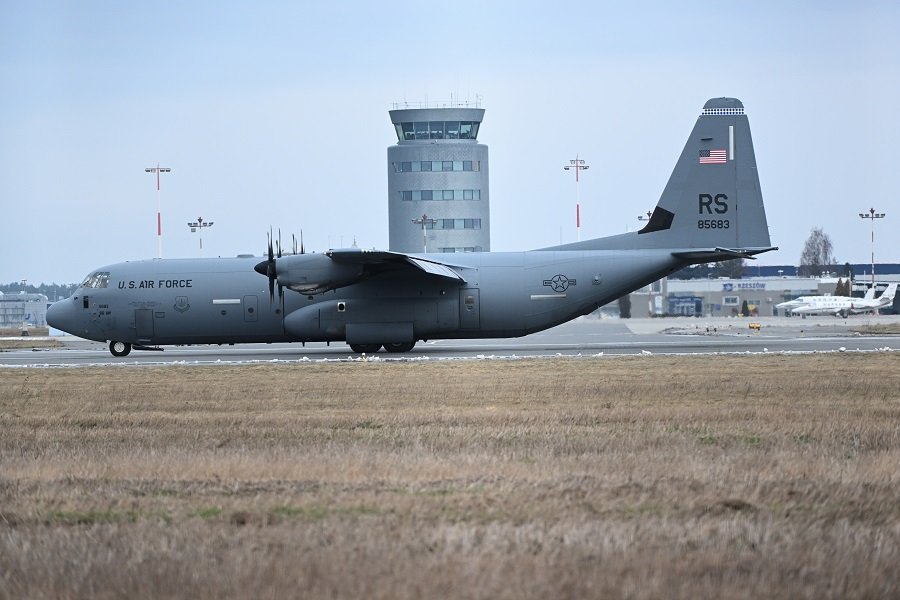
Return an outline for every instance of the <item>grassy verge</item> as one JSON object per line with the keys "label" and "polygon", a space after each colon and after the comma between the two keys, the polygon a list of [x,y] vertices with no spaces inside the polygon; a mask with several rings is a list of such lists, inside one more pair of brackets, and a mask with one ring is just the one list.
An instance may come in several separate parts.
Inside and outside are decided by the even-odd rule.
{"label": "grassy verge", "polygon": [[516,598],[531,597],[888,597],[900,594],[900,503],[897,496],[900,456],[900,357],[893,354],[718,357],[646,357],[468,362],[358,363],[192,368],[100,368],[2,371],[0,392],[0,597],[221,597],[273,596],[406,598],[417,597]]}

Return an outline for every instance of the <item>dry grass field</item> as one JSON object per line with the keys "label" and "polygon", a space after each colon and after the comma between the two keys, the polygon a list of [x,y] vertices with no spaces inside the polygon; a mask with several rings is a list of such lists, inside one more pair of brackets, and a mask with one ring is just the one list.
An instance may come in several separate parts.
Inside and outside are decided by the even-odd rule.
{"label": "dry grass field", "polygon": [[854,327],[852,330],[864,335],[895,335],[900,334],[900,323],[886,323],[882,324],[871,324]]}
{"label": "dry grass field", "polygon": [[63,347],[62,341],[53,339],[35,339],[35,337],[45,337],[49,335],[49,331],[46,327],[28,328],[29,336],[21,336],[22,328],[0,328],[0,352],[11,350],[16,350],[33,348],[38,349],[56,348]]}
{"label": "dry grass field", "polygon": [[900,357],[889,353],[792,356],[583,358],[551,360],[314,363],[264,366],[80,368],[47,370],[0,369],[0,598],[322,597],[337,598],[885,598],[900,594]]}

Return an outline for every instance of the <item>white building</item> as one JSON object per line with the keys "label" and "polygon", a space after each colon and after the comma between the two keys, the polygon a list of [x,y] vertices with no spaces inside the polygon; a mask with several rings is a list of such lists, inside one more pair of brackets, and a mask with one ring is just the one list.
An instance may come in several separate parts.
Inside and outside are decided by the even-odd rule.
{"label": "white building", "polygon": [[46,316],[48,304],[48,297],[42,294],[28,294],[23,292],[18,294],[4,294],[0,291],[0,328],[16,328],[28,325],[41,327],[46,326]]}

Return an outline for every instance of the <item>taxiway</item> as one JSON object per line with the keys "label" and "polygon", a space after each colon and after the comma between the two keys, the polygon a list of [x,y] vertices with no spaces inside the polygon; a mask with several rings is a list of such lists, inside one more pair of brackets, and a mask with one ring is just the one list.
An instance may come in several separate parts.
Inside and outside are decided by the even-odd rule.
{"label": "taxiway", "polygon": [[[895,346],[900,350],[900,338],[895,335],[863,335],[854,331],[864,326],[900,323],[900,316],[880,316],[842,320],[830,317],[812,318],[734,318],[603,319],[584,317],[549,330],[520,338],[506,339],[436,340],[418,343],[413,351],[403,354],[380,352],[375,356],[380,360],[464,359],[609,355],[831,352],[889,351]],[[112,358],[105,344],[68,337],[59,337],[65,347],[45,350],[13,350],[0,353],[0,367],[63,367],[113,364],[117,365],[251,363],[286,361],[360,359],[345,343],[273,344],[252,344],[229,346],[193,346],[167,347],[161,352],[134,351],[126,358]]]}

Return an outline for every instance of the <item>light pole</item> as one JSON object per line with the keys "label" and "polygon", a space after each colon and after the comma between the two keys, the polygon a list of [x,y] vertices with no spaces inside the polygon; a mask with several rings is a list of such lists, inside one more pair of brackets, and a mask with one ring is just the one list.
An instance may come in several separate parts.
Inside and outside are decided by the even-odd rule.
{"label": "light pole", "polygon": [[205,222],[202,217],[198,217],[196,222],[188,222],[187,224],[190,228],[192,232],[198,232],[199,236],[199,242],[200,254],[202,257],[202,229],[205,228],[211,227],[215,224],[211,221]]}
{"label": "light pole", "polygon": [[423,238],[423,252],[427,254],[427,242],[426,225],[433,225],[437,219],[429,218],[424,213],[421,218],[411,220],[413,224],[421,224],[422,228]]}
{"label": "light pole", "polygon": [[158,163],[156,167],[145,168],[145,172],[157,174],[157,202],[158,206],[157,217],[158,254],[158,258],[162,258],[161,237],[161,211],[160,188],[160,173],[166,173],[171,172],[171,168],[161,168]]}
{"label": "light pole", "polygon": [[870,208],[868,214],[864,213],[859,213],[859,217],[865,219],[870,219],[871,223],[871,265],[872,271],[871,273],[872,283],[873,290],[875,286],[875,271],[874,248],[874,224],[876,219],[880,219],[885,217],[886,213],[876,213],[875,208]]}
{"label": "light pole", "polygon": [[576,229],[577,241],[580,241],[580,192],[579,187],[580,175],[580,171],[588,169],[589,167],[583,159],[579,159],[577,154],[575,159],[569,159],[570,164],[563,167],[566,171],[571,170],[575,170],[576,196]]}

